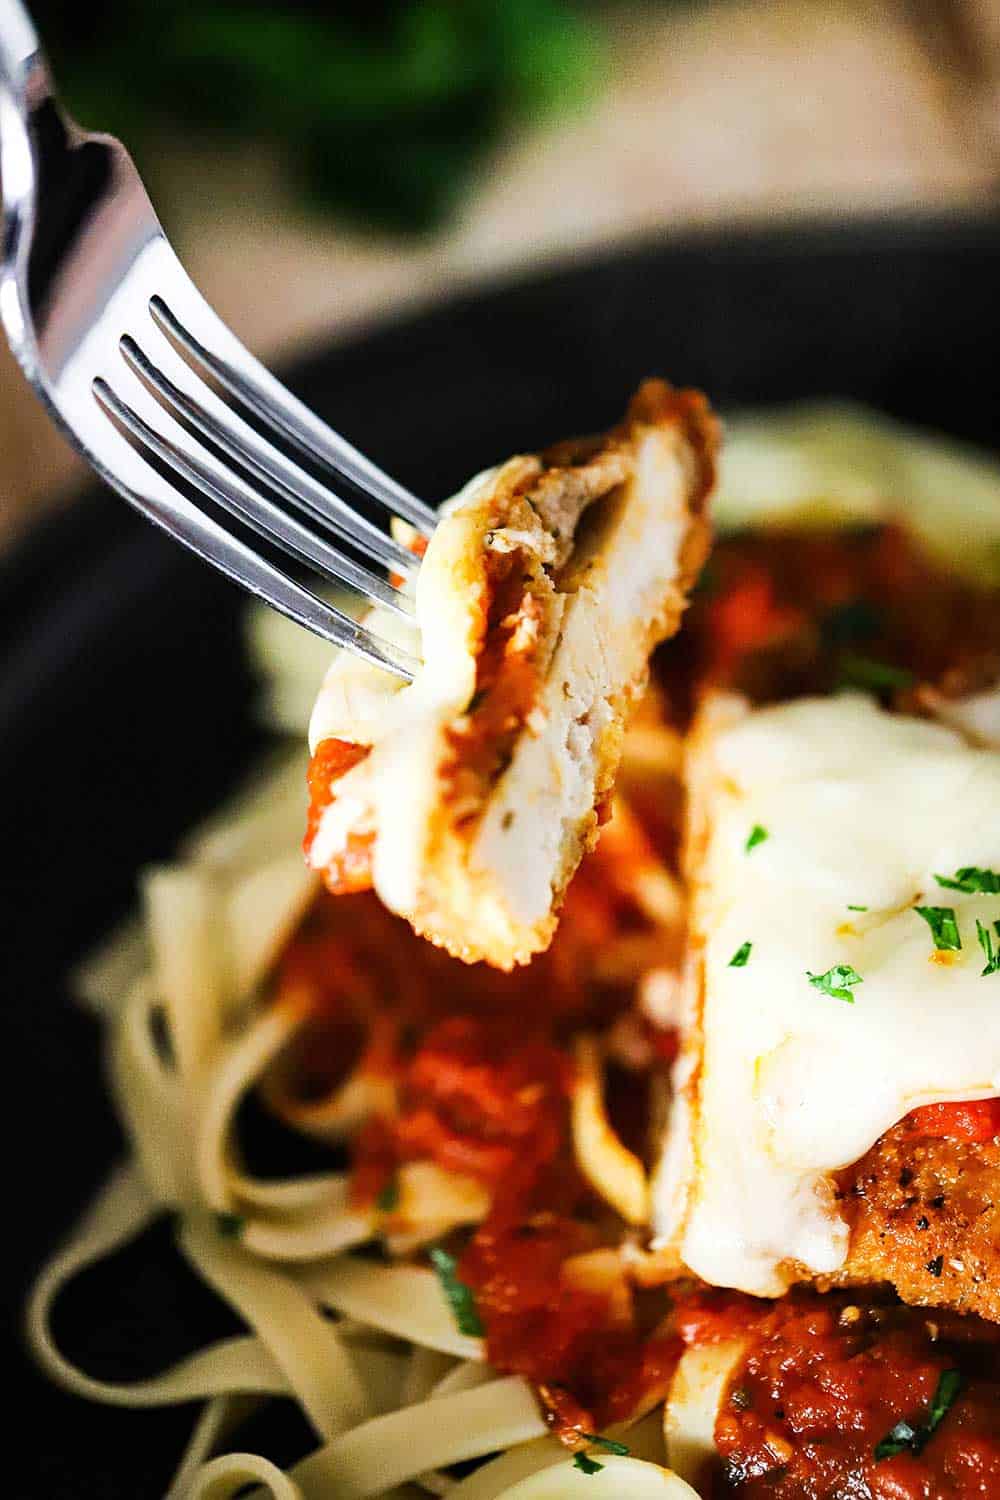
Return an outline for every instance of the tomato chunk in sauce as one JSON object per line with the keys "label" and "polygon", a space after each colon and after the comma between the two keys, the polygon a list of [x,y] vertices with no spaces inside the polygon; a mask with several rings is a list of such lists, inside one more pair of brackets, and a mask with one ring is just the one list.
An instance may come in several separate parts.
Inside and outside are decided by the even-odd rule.
{"label": "tomato chunk in sauce", "polygon": [[434,1026],[420,1045],[401,1077],[401,1106],[394,1128],[396,1160],[431,1159],[446,1169],[474,1177],[494,1188],[515,1169],[533,1171],[554,1158],[563,1144],[571,1066],[567,1053],[543,1040],[526,1040],[502,1018],[453,1017]]}
{"label": "tomato chunk in sauce", "polygon": [[[336,782],[368,757],[371,748],[333,738],[328,738],[321,741],[310,759],[307,774],[309,801],[306,832],[303,842],[303,852],[309,857],[324,811],[336,800]],[[370,889],[372,881],[372,852],[375,834],[366,831],[349,833],[342,849],[323,872],[324,882],[332,894],[351,894]]]}
{"label": "tomato chunk in sauce", "polygon": [[1000,1098],[959,1103],[943,1103],[924,1106],[910,1112],[906,1120],[906,1126],[916,1134],[975,1143],[986,1143],[1000,1136]]}
{"label": "tomato chunk in sauce", "polygon": [[[791,1292],[760,1315],[742,1363],[732,1377],[714,1429],[721,1462],[712,1492],[713,1500],[734,1494],[752,1500],[843,1500],[852,1496],[877,1500],[963,1500],[1000,1495],[1000,1328],[952,1313],[938,1313],[843,1293]],[[949,1393],[945,1409],[933,1416],[935,1400],[943,1389]]]}
{"label": "tomato chunk in sauce", "polygon": [[460,1277],[473,1291],[485,1331],[490,1361],[497,1369],[523,1375],[535,1383],[554,1432],[572,1447],[582,1434],[628,1418],[643,1402],[663,1398],[683,1348],[679,1336],[660,1325],[667,1306],[664,1292],[654,1299],[659,1317],[648,1326],[626,1293],[624,1306],[611,1285],[581,1284],[573,1275],[574,1262],[608,1243],[600,1223],[585,1217],[587,1192],[570,1159],[562,1158],[540,1172],[518,1168],[496,1194],[492,1212],[473,1237],[459,1264]]}
{"label": "tomato chunk in sauce", "polygon": [[995,590],[963,581],[931,560],[903,527],[891,524],[848,531],[843,528],[806,534],[794,528],[739,534],[719,539],[694,599],[682,634],[659,654],[659,663],[672,702],[681,704],[688,691],[696,698],[704,683],[734,688],[757,702],[772,702],[849,685],[878,693],[906,712],[920,707],[912,692],[918,683],[934,683],[950,698],[995,683],[1000,666],[1000,613]]}

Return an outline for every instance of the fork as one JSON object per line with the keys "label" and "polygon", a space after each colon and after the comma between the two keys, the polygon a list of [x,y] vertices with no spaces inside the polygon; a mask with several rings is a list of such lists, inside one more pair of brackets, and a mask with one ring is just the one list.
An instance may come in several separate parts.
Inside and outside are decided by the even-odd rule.
{"label": "fork", "polygon": [[0,170],[4,211],[0,282],[0,315],[14,355],[51,416],[102,478],[151,521],[244,588],[305,628],[409,681],[419,660],[399,642],[409,634],[390,627],[386,635],[365,627],[276,565],[205,510],[206,499],[322,578],[347,587],[392,615],[412,623],[412,591],[406,588],[419,559],[336,491],[346,486],[429,537],[436,523],[434,512],[318,418],[249,353],[198,292],[169,244],[131,157],[113,136],[86,133],[60,109],[32,20],[18,0],[0,0]]}

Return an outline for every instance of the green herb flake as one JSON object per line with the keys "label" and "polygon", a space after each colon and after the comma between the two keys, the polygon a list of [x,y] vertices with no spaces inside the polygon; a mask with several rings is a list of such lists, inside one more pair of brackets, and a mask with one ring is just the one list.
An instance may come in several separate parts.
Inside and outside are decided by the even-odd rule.
{"label": "green herb flake", "polygon": [[950,878],[936,873],[934,877],[940,886],[968,893],[1000,894],[1000,873],[992,870],[975,867],[961,867]]}
{"label": "green herb flake", "polygon": [[745,967],[747,963],[752,950],[752,941],[746,941],[739,947],[730,960],[728,965],[729,967],[740,968]]}
{"label": "green herb flake", "polygon": [[749,853],[756,847],[768,839],[769,835],[768,831],[757,823],[752,829],[746,841],[745,848],[745,852]]}
{"label": "green herb flake", "polygon": [[601,1463],[591,1458],[586,1454],[582,1452],[577,1452],[574,1457],[574,1466],[587,1475],[593,1475],[601,1471],[605,1467]]}
{"label": "green herb flake", "polygon": [[615,1440],[610,1439],[599,1434],[583,1432],[582,1436],[591,1443],[601,1447],[610,1453],[620,1456],[627,1456],[631,1453],[628,1446]]}
{"label": "green herb flake", "polygon": [[930,928],[936,951],[959,951],[962,947],[954,907],[916,906],[912,910],[927,923]]}
{"label": "green herb flake", "polygon": [[375,1201],[376,1208],[380,1213],[390,1214],[396,1211],[399,1206],[401,1194],[399,1179],[395,1175],[388,1180],[379,1193]]}
{"label": "green herb flake", "polygon": [[918,1431],[904,1420],[900,1420],[876,1446],[874,1450],[875,1461],[879,1462],[904,1452],[917,1451]]}
{"label": "green herb flake", "polygon": [[940,1375],[934,1395],[928,1408],[926,1420],[919,1426],[915,1427],[905,1419],[898,1422],[874,1449],[876,1463],[904,1452],[919,1454],[925,1446],[954,1403],[962,1388],[963,1378],[958,1369],[947,1369]]}
{"label": "green herb flake", "polygon": [[836,606],[827,612],[820,621],[820,634],[824,646],[833,648],[870,642],[879,634],[884,625],[884,615],[869,600],[859,597]]}
{"label": "green herb flake", "polygon": [[841,656],[837,685],[839,689],[854,688],[876,693],[885,693],[907,688],[913,684],[915,676],[909,671],[865,656],[848,653]]}
{"label": "green herb flake", "polygon": [[721,583],[717,564],[710,559],[703,567],[694,585],[692,592],[694,596],[706,599],[712,598],[718,593]]}
{"label": "green herb flake", "polygon": [[846,909],[850,911],[862,913],[866,912],[870,909],[866,905],[848,904]]}
{"label": "green herb flake", "polygon": [[807,977],[811,985],[828,995],[851,1004],[856,1002],[850,988],[863,982],[863,977],[851,966],[844,963],[832,967],[822,974],[816,975],[806,970]]}
{"label": "green herb flake", "polygon": [[963,1382],[962,1372],[952,1367],[941,1374],[930,1408],[926,1427],[928,1438],[939,1425],[959,1395]]}
{"label": "green herb flake", "polygon": [[483,1337],[484,1330],[471,1289],[458,1278],[456,1258],[438,1246],[430,1250],[430,1260],[436,1272],[443,1292],[451,1308],[460,1332],[471,1337]]}
{"label": "green herb flake", "polygon": [[976,923],[978,941],[986,958],[986,965],[981,973],[981,977],[986,977],[1000,971],[1000,921],[995,921],[994,926],[998,940],[998,946],[995,950],[993,938],[987,926],[977,918]]}
{"label": "green herb flake", "polygon": [[236,1239],[240,1237],[245,1225],[245,1218],[235,1213],[224,1212],[215,1215],[215,1226],[219,1235],[228,1239]]}

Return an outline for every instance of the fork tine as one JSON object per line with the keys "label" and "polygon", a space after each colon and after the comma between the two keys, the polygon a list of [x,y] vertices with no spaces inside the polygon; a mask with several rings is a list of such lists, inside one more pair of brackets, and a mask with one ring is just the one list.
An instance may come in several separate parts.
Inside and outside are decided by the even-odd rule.
{"label": "fork tine", "polygon": [[[184,478],[209,493],[213,499],[291,555],[305,561],[320,572],[373,599],[406,620],[413,614],[413,602],[366,568],[352,562],[275,505],[269,499],[222,465],[197,441],[178,428],[175,435],[165,434],[145,420],[130,402],[126,401],[103,377],[94,382],[94,394],[136,438]],[[163,423],[175,427],[172,419],[159,412]]]}
{"label": "fork tine", "polygon": [[291,461],[222,401],[200,376],[187,365],[152,321],[149,328],[156,345],[154,361],[130,334],[119,343],[123,356],[160,395],[165,403],[237,462],[252,469],[313,520],[355,546],[392,571],[409,577],[420,564],[415,555]]}
{"label": "fork tine", "polygon": [[[118,346],[127,364],[160,395],[166,408],[180,416],[237,463],[261,477],[266,492],[273,489],[297,503],[305,515],[342,537],[394,572],[410,574],[420,565],[418,557],[331,495],[258,435],[222,402],[186,364],[150,321],[147,330],[155,348],[155,363],[132,335],[125,335]],[[252,484],[242,488],[244,501],[252,497],[253,506],[268,511],[271,535],[280,536],[282,532],[297,534],[308,549],[302,555],[347,584],[371,595],[396,613],[409,618],[413,612],[412,599],[368,569],[354,564],[279,508],[269,503]],[[350,521],[344,524],[320,512],[327,499],[342,507]]]}
{"label": "fork tine", "polygon": [[[250,548],[150,469],[140,489],[124,481],[123,470],[100,465],[99,472],[146,518],[241,587],[299,625],[336,646],[348,650],[407,682],[412,680],[419,666],[417,659],[392,642],[381,639],[340,610],[310,592]],[[127,446],[127,440],[112,428],[118,442]]]}
{"label": "fork tine", "polygon": [[438,520],[434,512],[323,422],[271,375],[241,344],[190,283],[185,275],[184,299],[192,315],[183,321],[177,301],[172,307],[159,295],[153,297],[149,308],[157,320],[185,350],[237,398],[309,456],[345,478],[392,513],[403,518],[424,535],[430,537]]}
{"label": "fork tine", "polygon": [[[25,375],[64,431],[99,474],[147,518],[216,568],[306,628],[409,681],[419,668],[409,600],[362,563],[343,556],[329,536],[348,537],[366,559],[381,558],[405,575],[417,566],[412,558],[299,465],[284,457],[283,448],[296,445],[332,471],[430,534],[435,514],[314,417],[244,349],[198,293],[168,242],[130,155],[115,137],[86,133],[61,111],[37,37],[20,0],[0,0],[0,143],[3,231],[0,249],[0,320]],[[384,613],[379,636],[305,588],[199,507],[198,489],[293,555],[356,588]],[[151,358],[161,342],[187,373],[180,378]],[[248,423],[217,394],[219,383],[242,400]],[[287,502],[310,512],[310,524],[286,514]]]}

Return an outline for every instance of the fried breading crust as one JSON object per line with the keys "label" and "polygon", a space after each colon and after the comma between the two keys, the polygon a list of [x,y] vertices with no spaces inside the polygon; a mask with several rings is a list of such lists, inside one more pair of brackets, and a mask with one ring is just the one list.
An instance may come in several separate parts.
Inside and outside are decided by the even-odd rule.
{"label": "fried breading crust", "polygon": [[920,1305],[952,1308],[1000,1323],[1000,1141],[981,1143],[915,1136],[905,1122],[886,1132],[863,1158],[837,1175],[840,1207],[851,1228],[849,1255],[843,1270],[820,1286],[890,1282],[904,1301]]}
{"label": "fried breading crust", "polygon": [[384,674],[338,656],[324,682],[309,729],[313,752],[328,740],[369,747],[372,752],[334,783],[320,784],[307,856],[334,890],[342,888],[341,855],[363,831],[378,896],[422,935],[467,962],[487,961],[502,969],[527,962],[550,943],[566,888],[583,855],[595,844],[620,760],[627,717],[647,686],[650,652],[676,628],[709,547],[708,498],[713,485],[719,425],[703,396],[650,379],[640,387],[621,423],[603,436],[562,442],[540,456],[521,455],[473,481],[448,508],[423,557],[415,597],[424,661],[411,687],[386,686]]}

